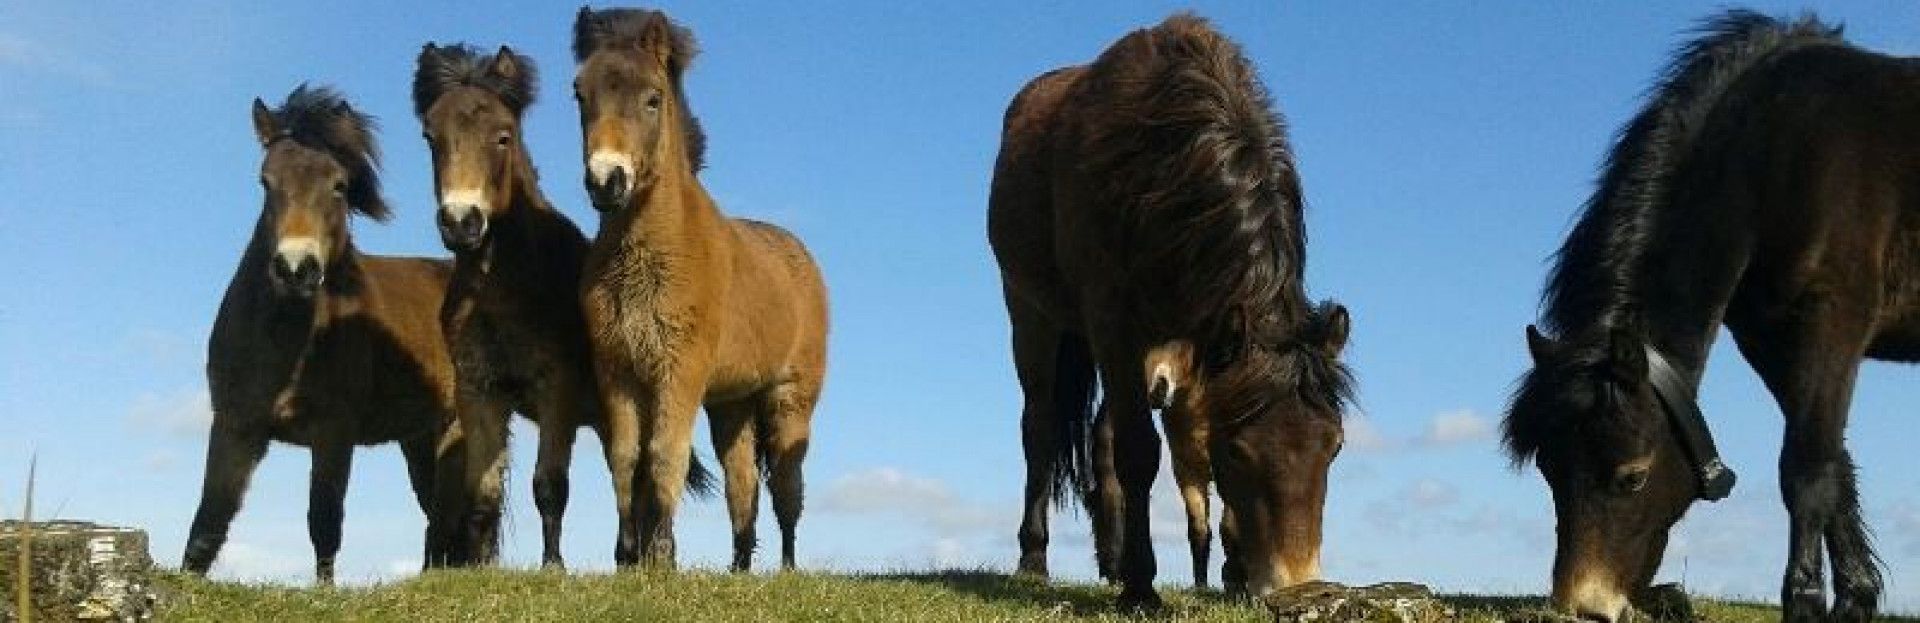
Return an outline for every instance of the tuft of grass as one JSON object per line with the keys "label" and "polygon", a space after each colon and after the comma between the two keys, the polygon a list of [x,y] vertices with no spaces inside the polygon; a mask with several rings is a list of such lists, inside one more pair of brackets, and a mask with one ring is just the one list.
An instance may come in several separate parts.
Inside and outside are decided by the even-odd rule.
{"label": "tuft of grass", "polygon": [[[818,573],[739,575],[710,571],[674,573],[641,571],[595,574],[502,570],[431,571],[413,579],[369,587],[322,589],[212,582],[186,574],[162,572],[155,580],[169,598],[160,606],[159,621],[223,621],[341,620],[407,623],[487,621],[902,621],[1122,621],[1145,620],[1251,622],[1273,620],[1263,607],[1213,592],[1166,588],[1167,609],[1152,617],[1126,616],[1113,609],[1116,589],[1100,585],[1056,584],[984,570],[962,570],[841,575]],[[1467,622],[1556,621],[1540,597],[1443,595]],[[1777,607],[1695,599],[1695,613],[1704,621],[1738,623],[1779,621]]]}
{"label": "tuft of grass", "polygon": [[31,552],[34,491],[37,467],[37,454],[29,457],[29,463],[19,535],[20,544],[17,550],[17,564],[15,578],[16,604],[15,615],[21,623],[32,623],[33,609],[31,586]]}

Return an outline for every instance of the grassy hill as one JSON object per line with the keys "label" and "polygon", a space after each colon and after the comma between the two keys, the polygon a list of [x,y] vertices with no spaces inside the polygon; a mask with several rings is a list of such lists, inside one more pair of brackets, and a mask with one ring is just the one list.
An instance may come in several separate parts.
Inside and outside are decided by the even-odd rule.
{"label": "grassy hill", "polygon": [[[158,583],[167,594],[159,621],[251,621],[340,620],[412,623],[443,621],[1074,621],[1127,620],[1112,609],[1114,589],[1088,585],[1058,585],[982,571],[858,575],[786,574],[740,576],[707,572],[675,574],[637,573],[571,575],[528,571],[455,571],[430,573],[416,579],[368,588],[320,590],[210,582],[180,574],[163,574]],[[1163,592],[1169,606],[1160,618],[1184,621],[1254,622],[1271,620],[1254,604],[1225,599],[1216,593],[1169,589]],[[1541,612],[1542,599],[1522,597],[1447,597],[1468,621],[1535,620]],[[1709,621],[1778,621],[1778,610],[1762,606],[1697,602],[1698,613]]]}

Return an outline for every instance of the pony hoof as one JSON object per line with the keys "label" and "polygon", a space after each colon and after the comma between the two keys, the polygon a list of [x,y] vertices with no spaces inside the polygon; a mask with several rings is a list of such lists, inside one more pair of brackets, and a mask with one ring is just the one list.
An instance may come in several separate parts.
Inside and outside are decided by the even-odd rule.
{"label": "pony hoof", "polygon": [[1165,606],[1157,592],[1150,588],[1143,589],[1123,589],[1117,601],[1117,606],[1122,612],[1144,614],[1157,612]]}
{"label": "pony hoof", "polygon": [[1017,575],[1027,577],[1044,580],[1049,577],[1049,570],[1044,556],[1022,556],[1017,569]]}

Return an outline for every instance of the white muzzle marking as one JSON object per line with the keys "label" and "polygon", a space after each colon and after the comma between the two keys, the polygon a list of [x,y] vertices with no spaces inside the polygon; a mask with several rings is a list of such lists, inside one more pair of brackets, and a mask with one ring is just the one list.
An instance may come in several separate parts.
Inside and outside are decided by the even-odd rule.
{"label": "white muzzle marking", "polygon": [[326,260],[322,246],[318,239],[308,236],[297,236],[280,239],[276,247],[276,258],[290,266],[298,266],[304,258],[312,258],[318,266],[326,266]]}
{"label": "white muzzle marking", "polygon": [[626,170],[626,188],[618,189],[624,192],[631,192],[637,170],[632,159],[625,154],[603,150],[592,153],[588,159],[588,170],[596,186],[604,185],[613,171],[617,168]]}
{"label": "white muzzle marking", "polygon": [[442,191],[440,207],[453,222],[457,223],[471,212],[485,210],[486,195],[483,190],[475,188],[448,190]]}

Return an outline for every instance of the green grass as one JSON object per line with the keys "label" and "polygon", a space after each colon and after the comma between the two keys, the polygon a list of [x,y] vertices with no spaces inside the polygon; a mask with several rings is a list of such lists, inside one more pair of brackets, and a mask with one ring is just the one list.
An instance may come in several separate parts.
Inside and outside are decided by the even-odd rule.
{"label": "green grass", "polygon": [[[312,589],[211,582],[180,574],[162,573],[158,583],[167,594],[160,613],[160,621],[252,621],[339,620],[414,623],[450,621],[1130,621],[1113,610],[1114,589],[1102,586],[1049,583],[984,571],[959,571],[865,575],[783,574],[739,576],[714,572],[586,574],[571,575],[529,571],[444,571],[401,582],[364,588]],[[1271,620],[1261,608],[1210,592],[1165,589],[1168,606],[1155,620],[1249,622]],[[1469,621],[1538,620],[1543,604],[1541,598],[1450,596],[1445,598]],[[1779,611],[1771,607],[1696,601],[1696,613],[1708,621],[1746,622],[1777,621]]]}

